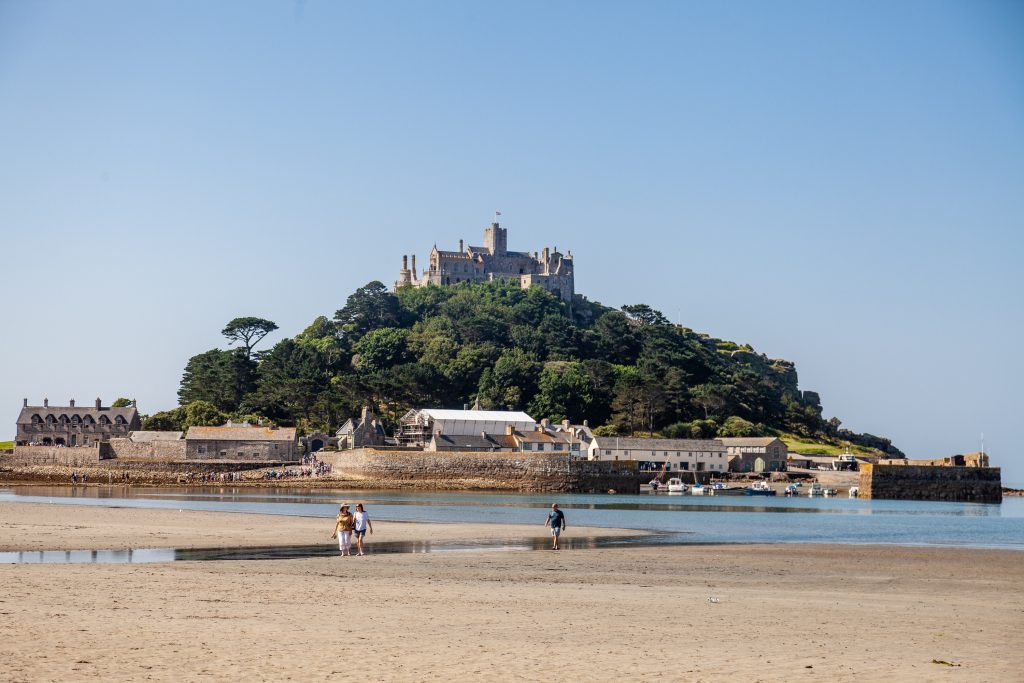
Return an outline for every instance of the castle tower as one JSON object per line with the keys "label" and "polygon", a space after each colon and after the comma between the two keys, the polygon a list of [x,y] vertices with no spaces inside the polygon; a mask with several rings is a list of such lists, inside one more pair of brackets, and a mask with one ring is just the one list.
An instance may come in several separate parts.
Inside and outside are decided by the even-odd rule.
{"label": "castle tower", "polygon": [[497,222],[493,222],[489,228],[485,229],[485,247],[492,256],[504,256],[507,252],[507,229],[501,228]]}

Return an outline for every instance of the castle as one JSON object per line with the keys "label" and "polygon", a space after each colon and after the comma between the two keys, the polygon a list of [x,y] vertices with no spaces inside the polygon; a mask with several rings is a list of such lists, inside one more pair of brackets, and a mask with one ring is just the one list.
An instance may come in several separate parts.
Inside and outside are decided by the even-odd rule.
{"label": "castle", "polygon": [[484,232],[484,246],[464,246],[460,239],[458,251],[441,251],[435,245],[431,252],[429,268],[418,277],[415,254],[411,258],[411,269],[408,256],[403,256],[402,267],[395,288],[407,285],[418,287],[430,285],[450,285],[462,282],[482,282],[497,279],[515,279],[524,289],[537,285],[571,303],[574,295],[573,253],[561,254],[556,247],[552,250],[546,247],[539,253],[507,251],[507,230],[494,221]]}

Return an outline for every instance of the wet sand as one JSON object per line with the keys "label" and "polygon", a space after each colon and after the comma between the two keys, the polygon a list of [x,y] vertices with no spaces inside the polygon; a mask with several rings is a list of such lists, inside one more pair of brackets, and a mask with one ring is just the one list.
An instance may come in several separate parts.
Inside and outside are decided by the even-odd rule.
{"label": "wet sand", "polygon": [[[321,680],[329,677],[374,680],[912,680],[1019,681],[1024,662],[1018,639],[1024,624],[1024,554],[1012,551],[852,546],[754,545],[653,547],[552,551],[408,554],[280,560],[116,565],[0,565],[0,658],[4,680]],[[75,549],[86,547],[139,547],[331,542],[323,520],[238,514],[11,504],[0,504],[0,548]],[[373,540],[474,537],[486,532],[521,537],[529,528],[381,523]]]}

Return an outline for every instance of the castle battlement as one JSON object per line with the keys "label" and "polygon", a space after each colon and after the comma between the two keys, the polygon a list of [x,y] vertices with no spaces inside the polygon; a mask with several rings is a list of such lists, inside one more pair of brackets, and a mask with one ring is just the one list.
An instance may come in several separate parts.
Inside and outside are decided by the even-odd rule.
{"label": "castle battlement", "polygon": [[428,269],[417,275],[415,254],[411,258],[411,268],[408,256],[403,256],[402,266],[395,288],[407,285],[418,287],[430,285],[451,285],[463,282],[483,282],[498,279],[518,280],[524,289],[534,285],[539,286],[570,302],[574,295],[574,267],[572,253],[562,254],[556,249],[545,248],[539,253],[507,251],[507,230],[495,222],[484,230],[484,246],[466,246],[460,239],[458,251],[443,251],[434,246],[431,252]]}

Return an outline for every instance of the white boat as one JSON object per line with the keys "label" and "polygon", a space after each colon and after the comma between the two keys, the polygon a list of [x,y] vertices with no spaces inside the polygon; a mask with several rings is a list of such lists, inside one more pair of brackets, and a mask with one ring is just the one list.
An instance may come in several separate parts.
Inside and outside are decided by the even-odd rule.
{"label": "white boat", "polygon": [[716,482],[712,485],[710,493],[716,496],[731,495],[745,495],[743,487],[735,486],[728,486],[720,482]]}
{"label": "white boat", "polygon": [[670,478],[667,483],[667,488],[669,493],[687,493],[688,487],[680,478]]}
{"label": "white boat", "polygon": [[701,496],[706,495],[713,495],[712,489],[703,485],[699,483],[696,483],[692,486],[691,486],[689,491],[690,495],[697,495]]}
{"label": "white boat", "polygon": [[837,489],[824,487],[819,483],[815,482],[811,483],[807,495],[810,497],[834,497],[837,493]]}
{"label": "white boat", "polygon": [[849,498],[853,499],[858,498],[859,492],[859,486],[851,486],[848,493]]}

